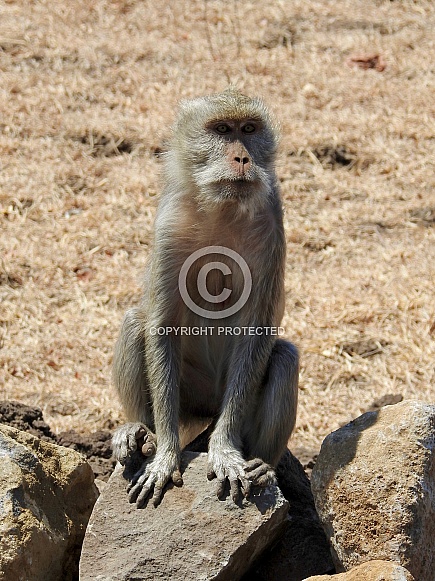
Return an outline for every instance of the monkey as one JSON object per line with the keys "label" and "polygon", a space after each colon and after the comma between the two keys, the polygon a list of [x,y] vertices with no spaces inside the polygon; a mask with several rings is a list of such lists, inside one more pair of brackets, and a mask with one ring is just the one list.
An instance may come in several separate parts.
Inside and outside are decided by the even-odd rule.
{"label": "monkey", "polygon": [[241,494],[248,497],[253,485],[265,486],[276,482],[274,469],[285,450],[296,421],[299,357],[296,346],[272,331],[280,325],[284,310],[284,274],[286,254],[282,203],[275,168],[278,134],[276,124],[261,98],[246,96],[233,86],[220,93],[181,101],[167,151],[164,155],[164,185],[155,220],[154,246],[146,271],[143,294],[139,306],[127,310],[114,351],[113,372],[114,383],[129,421],[113,433],[114,458],[126,465],[144,441],[144,460],[128,487],[129,500],[141,508],[150,498],[157,507],[168,482],[181,486],[180,459],[183,447],[209,424],[211,429],[208,447],[208,479],[217,479],[216,494],[222,500],[228,492],[237,504]]}

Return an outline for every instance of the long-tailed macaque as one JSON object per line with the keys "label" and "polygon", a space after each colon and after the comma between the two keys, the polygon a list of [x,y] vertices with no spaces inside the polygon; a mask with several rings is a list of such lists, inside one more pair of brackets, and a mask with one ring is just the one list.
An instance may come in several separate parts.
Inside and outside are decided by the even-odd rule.
{"label": "long-tailed macaque", "polygon": [[297,404],[298,356],[296,346],[276,336],[283,315],[285,248],[281,202],[274,165],[278,134],[265,105],[257,98],[250,98],[231,88],[221,93],[182,102],[165,159],[165,185],[156,216],[154,247],[145,280],[142,302],[126,314],[115,350],[114,363],[114,382],[130,423],[119,428],[113,437],[114,455],[124,465],[135,451],[141,438],[145,438],[145,458],[129,489],[130,501],[142,506],[151,494],[155,506],[160,502],[164,486],[169,480],[181,485],[180,456],[182,448],[209,423],[213,425],[208,448],[208,478],[218,478],[217,495],[222,498],[228,480],[232,498],[237,502],[241,488],[247,496],[252,484],[266,485],[275,481],[274,468],[284,452],[295,422]]}

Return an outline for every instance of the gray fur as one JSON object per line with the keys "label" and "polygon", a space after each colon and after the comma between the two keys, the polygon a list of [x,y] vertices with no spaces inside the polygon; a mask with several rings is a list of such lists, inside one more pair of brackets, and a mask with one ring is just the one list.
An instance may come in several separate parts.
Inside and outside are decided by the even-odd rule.
{"label": "gray fur", "polygon": [[[247,493],[252,482],[263,485],[273,480],[273,470],[284,451],[296,419],[298,372],[298,354],[294,345],[270,335],[253,336],[211,335],[191,336],[159,335],[151,333],[152,327],[277,327],[283,315],[285,247],[281,202],[273,163],[278,139],[276,129],[263,103],[230,89],[220,94],[183,102],[174,128],[171,149],[166,157],[166,184],[156,217],[154,250],[148,268],[143,299],[139,308],[127,312],[116,347],[114,359],[114,382],[130,422],[118,430],[113,439],[115,456],[124,463],[135,450],[135,439],[143,423],[157,434],[157,453],[146,461],[131,485],[130,499],[142,505],[154,488],[153,501],[159,503],[164,485],[170,478],[180,484],[179,466],[181,449],[210,420],[216,424],[209,443],[209,476],[218,478],[218,495],[223,493],[225,483],[229,480],[232,497],[237,500],[240,484]],[[178,275],[184,260],[194,251],[210,245],[225,246],[239,253],[249,265],[253,281],[251,296],[238,313],[224,319],[205,319],[194,313],[184,304],[178,288]],[[208,273],[207,285],[216,296],[228,282],[218,270]],[[211,260],[209,256],[189,272],[186,284],[200,307],[202,298],[195,294],[195,278],[200,267]],[[240,151],[249,160],[240,180],[234,171],[234,151]],[[239,271],[232,269],[231,288],[235,297],[244,283]],[[233,132],[228,136],[217,135],[213,123],[227,122]],[[246,120],[254,121],[256,129],[253,135],[243,133]],[[230,260],[219,256],[220,261],[234,267]]]}

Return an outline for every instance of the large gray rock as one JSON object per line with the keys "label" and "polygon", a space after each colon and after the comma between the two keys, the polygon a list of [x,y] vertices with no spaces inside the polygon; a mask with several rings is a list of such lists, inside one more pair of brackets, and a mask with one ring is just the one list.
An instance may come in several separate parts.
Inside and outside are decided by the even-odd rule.
{"label": "large gray rock", "polygon": [[393,406],[388,406],[376,412],[369,412],[342,428],[329,435],[325,440],[312,474],[312,486],[317,509],[332,547],[332,553],[338,571],[348,570],[365,561],[381,559],[399,562],[419,581],[435,581],[435,406],[417,402],[404,402]]}
{"label": "large gray rock", "polygon": [[347,572],[330,576],[315,576],[307,578],[305,581],[390,581],[415,581],[413,576],[407,570],[397,563],[379,560],[374,560],[361,564]]}
{"label": "large gray rock", "polygon": [[330,573],[334,568],[327,540],[316,511],[309,481],[300,462],[287,450],[277,467],[276,473],[279,486],[284,496],[289,503],[289,508],[286,528],[283,536],[273,548],[265,553],[251,570],[246,574],[246,581],[250,581],[254,578],[258,581],[301,581],[310,575]]}
{"label": "large gray rock", "polygon": [[32,435],[4,425],[0,425],[0,579],[6,581],[69,581],[77,577],[80,550],[87,523],[98,494],[91,469],[82,456],[75,451],[42,441]]}
{"label": "large gray rock", "polygon": [[231,581],[239,579],[263,550],[280,537],[286,522],[288,505],[277,487],[269,487],[256,493],[249,501],[243,500],[238,507],[230,498],[221,501],[214,494],[214,483],[206,480],[207,455],[188,452],[183,455],[183,486],[167,490],[160,505],[155,509],[150,502],[144,509],[137,509],[135,504],[130,504],[126,493],[127,481],[123,478],[122,467],[118,466],[95,506],[86,534],[80,564],[80,581],[108,581],[137,579],[154,581],[158,579],[175,581],[185,579]]}

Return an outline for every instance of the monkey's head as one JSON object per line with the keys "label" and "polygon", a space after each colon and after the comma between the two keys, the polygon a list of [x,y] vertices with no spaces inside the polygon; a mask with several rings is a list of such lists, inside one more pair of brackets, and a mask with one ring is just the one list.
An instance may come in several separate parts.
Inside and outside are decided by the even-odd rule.
{"label": "monkey's head", "polygon": [[229,202],[235,202],[244,207],[261,208],[270,198],[276,182],[273,164],[276,151],[278,136],[277,130],[266,107],[260,99],[247,97],[234,88],[230,88],[222,93],[181,102],[178,116],[173,131],[171,156],[180,176],[187,181],[192,192],[203,205]]}

